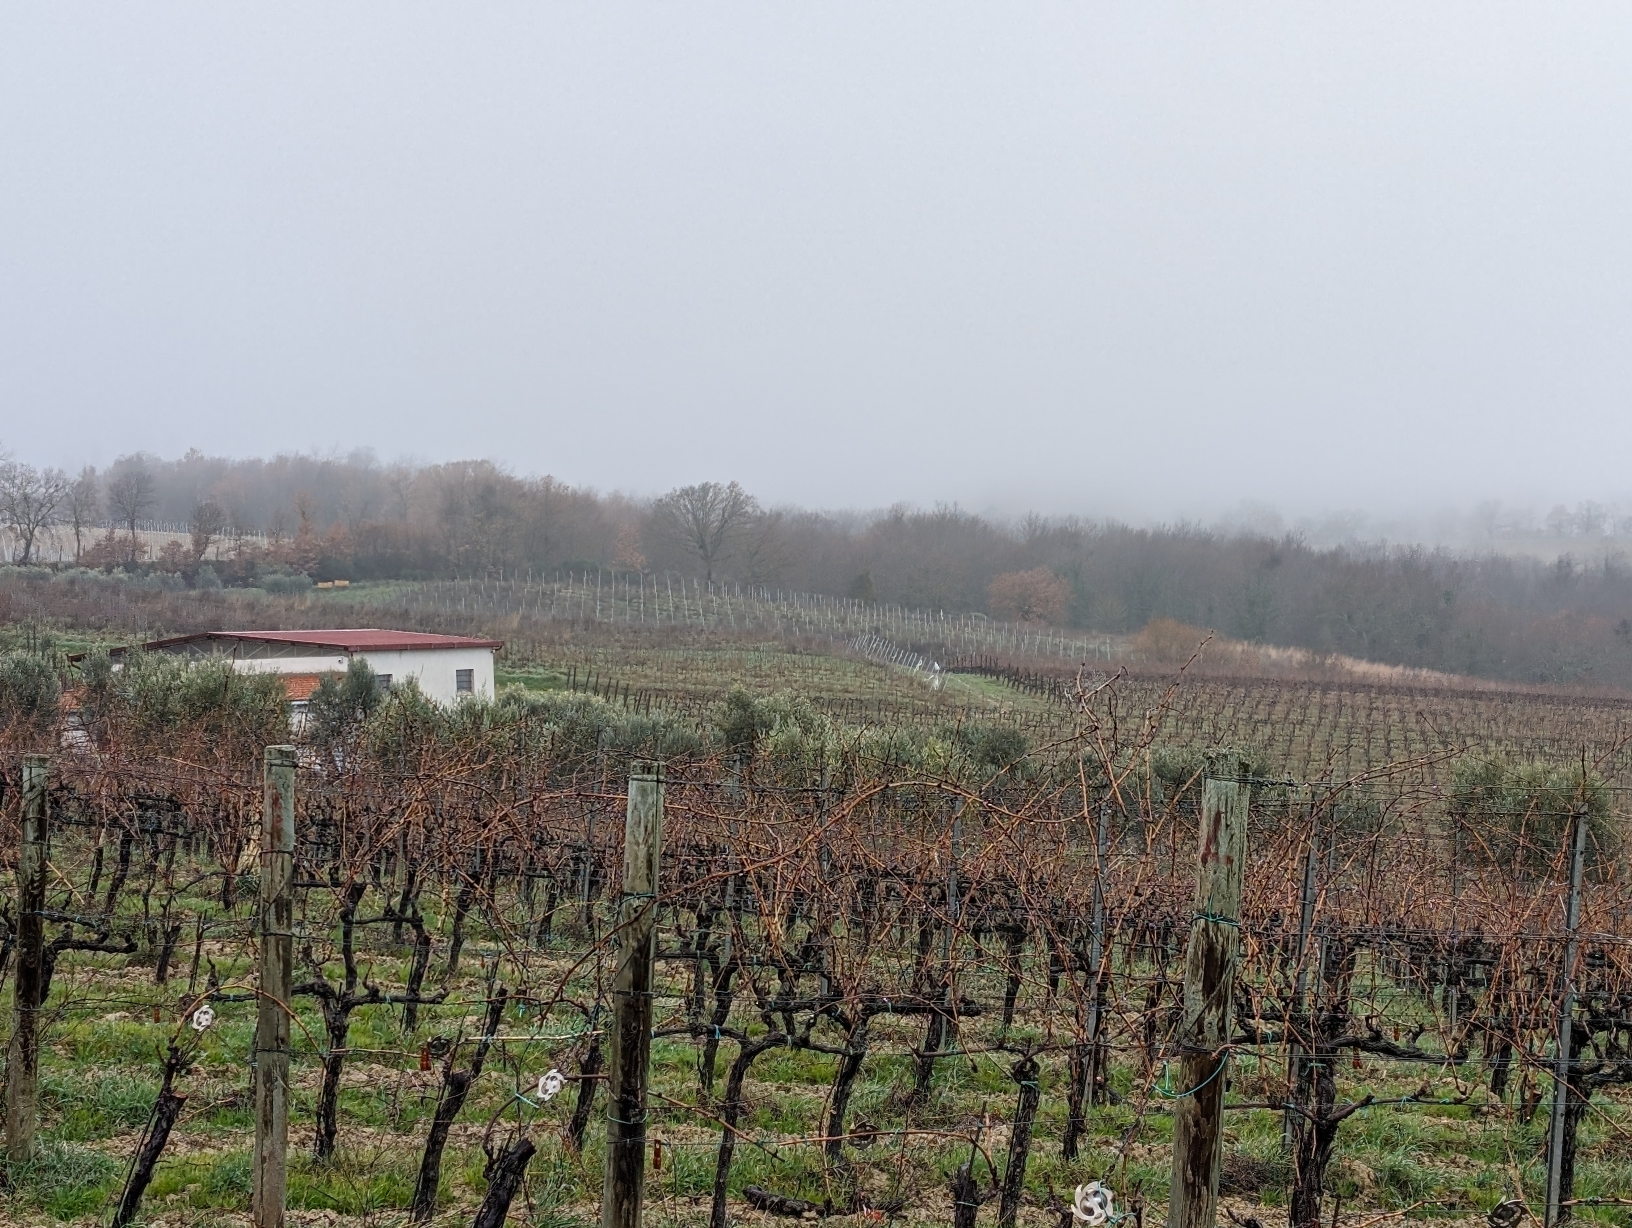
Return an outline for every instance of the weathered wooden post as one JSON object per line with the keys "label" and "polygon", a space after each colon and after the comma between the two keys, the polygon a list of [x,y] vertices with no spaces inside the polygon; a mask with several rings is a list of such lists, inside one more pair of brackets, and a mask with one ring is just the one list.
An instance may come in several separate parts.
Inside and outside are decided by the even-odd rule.
{"label": "weathered wooden post", "polygon": [[636,761],[629,776],[622,895],[617,918],[617,961],[612,987],[613,1026],[610,1040],[606,1159],[603,1191],[602,1228],[637,1228],[641,1224],[645,1163],[647,1084],[652,1022],[652,992],[656,939],[656,909],[664,793],[663,765]]}
{"label": "weathered wooden post", "polygon": [[38,1033],[43,975],[43,925],[40,912],[45,902],[49,834],[47,804],[48,755],[32,754],[23,756],[21,844],[16,876],[18,939],[18,963],[15,983],[13,1027],[8,1056],[6,1125],[8,1158],[14,1162],[32,1159],[38,1149]]}
{"label": "weathered wooden post", "polygon": [[1179,1031],[1179,1092],[1175,1114],[1169,1228],[1214,1228],[1222,1156],[1225,1073],[1237,956],[1249,790],[1238,758],[1219,761],[1205,782],[1198,827],[1199,849],[1196,901],[1186,955],[1182,1021]]}
{"label": "weathered wooden post", "polygon": [[292,745],[266,747],[264,765],[263,823],[260,874],[258,1015],[255,1044],[255,1145],[253,1169],[252,1212],[256,1228],[282,1228],[284,1221],[287,1169],[292,964],[296,751]]}
{"label": "weathered wooden post", "polygon": [[1579,946],[1577,931],[1580,923],[1581,889],[1589,821],[1585,809],[1578,809],[1573,817],[1569,891],[1566,908],[1566,944],[1561,972],[1563,989],[1558,1008],[1558,1037],[1553,1080],[1553,1095],[1549,1128],[1545,1220],[1546,1228],[1570,1220],[1572,1208],[1567,1204],[1573,1193],[1567,1186],[1573,1183],[1573,1162],[1567,1162],[1566,1149],[1573,1151],[1573,1142],[1566,1130],[1570,1100],[1569,1078],[1572,1067],[1573,1017],[1575,1002],[1575,969]]}

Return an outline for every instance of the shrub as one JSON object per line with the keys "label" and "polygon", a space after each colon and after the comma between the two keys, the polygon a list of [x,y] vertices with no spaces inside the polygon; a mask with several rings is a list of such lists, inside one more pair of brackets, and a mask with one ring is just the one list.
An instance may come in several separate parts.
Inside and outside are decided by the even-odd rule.
{"label": "shrub", "polygon": [[345,673],[325,673],[309,699],[303,732],[308,741],[332,751],[356,737],[369,717],[381,703],[383,692],[367,659],[360,656],[351,658]]}
{"label": "shrub", "polygon": [[996,725],[965,724],[958,727],[954,741],[976,768],[994,772],[1015,767],[1025,759],[1029,749],[1028,739],[1022,731],[1012,726]]}
{"label": "shrub", "polygon": [[1158,804],[1199,798],[1203,781],[1214,766],[1233,775],[1237,764],[1248,777],[1261,773],[1261,756],[1251,749],[1233,746],[1204,749],[1192,746],[1176,747],[1159,744],[1151,749],[1149,761],[1153,787]]}
{"label": "shrub", "polygon": [[298,573],[274,572],[259,577],[256,582],[257,586],[272,594],[298,594],[310,590],[313,583],[310,576],[302,572]]}
{"label": "shrub", "polygon": [[1520,864],[1535,872],[1560,861],[1569,840],[1574,814],[1584,813],[1588,822],[1587,863],[1596,870],[1615,859],[1621,841],[1610,811],[1610,795],[1604,780],[1588,770],[1534,762],[1514,764],[1502,756],[1464,759],[1453,771],[1449,812],[1454,830],[1472,855],[1499,865]]}
{"label": "shrub", "polygon": [[81,663],[82,715],[87,729],[98,739],[115,733],[150,739],[157,746],[172,747],[191,737],[223,756],[257,756],[263,746],[289,740],[286,691],[279,675],[240,673],[224,658],[191,659],[158,652],[129,652],[120,668],[114,669],[105,654],[93,653]]}
{"label": "shrub", "polygon": [[718,706],[711,718],[711,723],[718,732],[723,745],[731,751],[751,754],[760,738],[769,732],[772,726],[771,714],[750,693],[740,686],[735,686]]}
{"label": "shrub", "polygon": [[48,657],[33,653],[16,652],[0,655],[0,729],[20,734],[42,735],[49,730],[56,717],[61,687],[56,673]]}

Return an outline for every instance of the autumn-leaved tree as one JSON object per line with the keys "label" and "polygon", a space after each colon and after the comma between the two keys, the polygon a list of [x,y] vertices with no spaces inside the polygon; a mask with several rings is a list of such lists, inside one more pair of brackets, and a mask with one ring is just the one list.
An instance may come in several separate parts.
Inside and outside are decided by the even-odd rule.
{"label": "autumn-leaved tree", "polygon": [[615,564],[626,571],[643,572],[647,569],[647,560],[641,548],[640,533],[637,525],[626,522],[618,527],[616,542]]}
{"label": "autumn-leaved tree", "polygon": [[1045,568],[1038,568],[1025,571],[999,574],[991,582],[988,591],[991,613],[996,617],[1010,621],[1057,625],[1063,622],[1071,595],[1070,585]]}

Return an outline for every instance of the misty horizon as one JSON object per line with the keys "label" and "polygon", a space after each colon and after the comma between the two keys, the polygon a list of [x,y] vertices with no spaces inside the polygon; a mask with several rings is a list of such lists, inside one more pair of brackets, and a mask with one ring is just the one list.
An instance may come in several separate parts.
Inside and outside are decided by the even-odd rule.
{"label": "misty horizon", "polygon": [[[1365,551],[1425,547],[1469,555],[1485,553],[1613,558],[1632,545],[1632,501],[1582,500],[1548,507],[1495,499],[1465,507],[1397,508],[1385,516],[1354,508],[1297,512],[1262,501],[1244,500],[1211,516],[1144,516],[1073,509],[1049,511],[1037,506],[993,504],[974,506],[947,499],[921,504],[903,498],[875,506],[809,506],[767,497],[749,480],[740,484],[768,510],[792,516],[813,515],[836,524],[865,526],[901,512],[920,514],[945,509],[977,517],[1008,532],[1023,531],[1027,518],[1038,517],[1050,525],[1100,525],[1164,531],[1192,529],[1221,535],[1295,541],[1317,549],[1344,547]],[[444,469],[457,473],[473,464],[522,482],[547,482],[639,512],[672,490],[602,490],[552,474],[522,472],[490,458],[452,458],[440,462],[405,456],[384,460],[366,447],[345,453],[301,451],[246,457],[208,456],[195,448],[176,458],[141,452],[115,458],[112,464],[87,464],[62,471],[65,477],[94,472],[103,488],[112,474],[132,465],[159,470],[161,488],[148,521],[185,527],[199,499],[217,499],[245,529],[284,531],[296,517],[295,504],[306,491],[300,473],[327,470],[431,476]],[[205,481],[182,473],[189,467],[235,475],[253,468],[286,470],[272,481],[278,506],[257,516],[247,513],[234,493],[242,478]],[[11,455],[0,437],[0,459],[30,466],[29,457]],[[55,533],[60,538],[65,513],[58,511]],[[706,480],[737,481],[735,475],[717,474]],[[268,492],[262,489],[254,502],[265,504]]]}
{"label": "misty horizon", "polygon": [[615,3],[107,5],[20,0],[0,31],[0,788],[17,906],[0,909],[0,1003],[10,1014],[0,1223],[50,1224],[663,1226],[1176,1224],[1627,1223],[1632,1096],[1632,18],[1628,4],[1349,4]]}
{"label": "misty horizon", "polygon": [[1632,82],[1620,54],[1632,16],[1619,7],[1548,11],[1465,7],[1265,8],[1226,15],[1166,9],[827,8],[819,12],[493,9],[479,14],[357,7],[246,12],[18,10],[0,47],[0,145],[13,185],[0,204],[0,438],[22,458],[66,467],[141,450],[241,455],[364,447],[439,461],[475,454],[600,490],[642,492],[734,474],[771,502],[813,507],[931,506],[1210,523],[1245,505],[1273,505],[1292,524],[1356,508],[1379,532],[1493,499],[1521,507],[1627,502],[1631,303],[1625,298]]}

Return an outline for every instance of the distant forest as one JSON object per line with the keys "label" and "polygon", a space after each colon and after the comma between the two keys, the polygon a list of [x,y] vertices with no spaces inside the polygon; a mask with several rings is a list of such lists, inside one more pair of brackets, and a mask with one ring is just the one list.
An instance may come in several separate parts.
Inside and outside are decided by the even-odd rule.
{"label": "distant forest", "polygon": [[[646,502],[572,487],[548,477],[523,479],[481,460],[428,466],[380,465],[368,453],[337,460],[297,454],[243,461],[190,453],[176,461],[136,455],[75,477],[9,460],[0,465],[0,519],[7,524],[12,562],[33,562],[18,542],[51,533],[86,565],[125,571],[167,570],[212,583],[251,584],[270,572],[358,580],[537,574],[563,569],[679,572],[720,582],[834,594],[954,612],[974,611],[1113,633],[1134,631],[1162,616],[1245,640],[1521,682],[1632,686],[1632,565],[1612,556],[1585,566],[1566,554],[1551,562],[1495,554],[1473,557],[1417,548],[1313,548],[1297,538],[1222,533],[1188,525],[1154,528],[1033,516],[1004,524],[951,507],[840,514],[765,507],[735,483],[702,483]],[[123,527],[154,521],[191,527],[193,550],[178,542],[154,558]]]}

